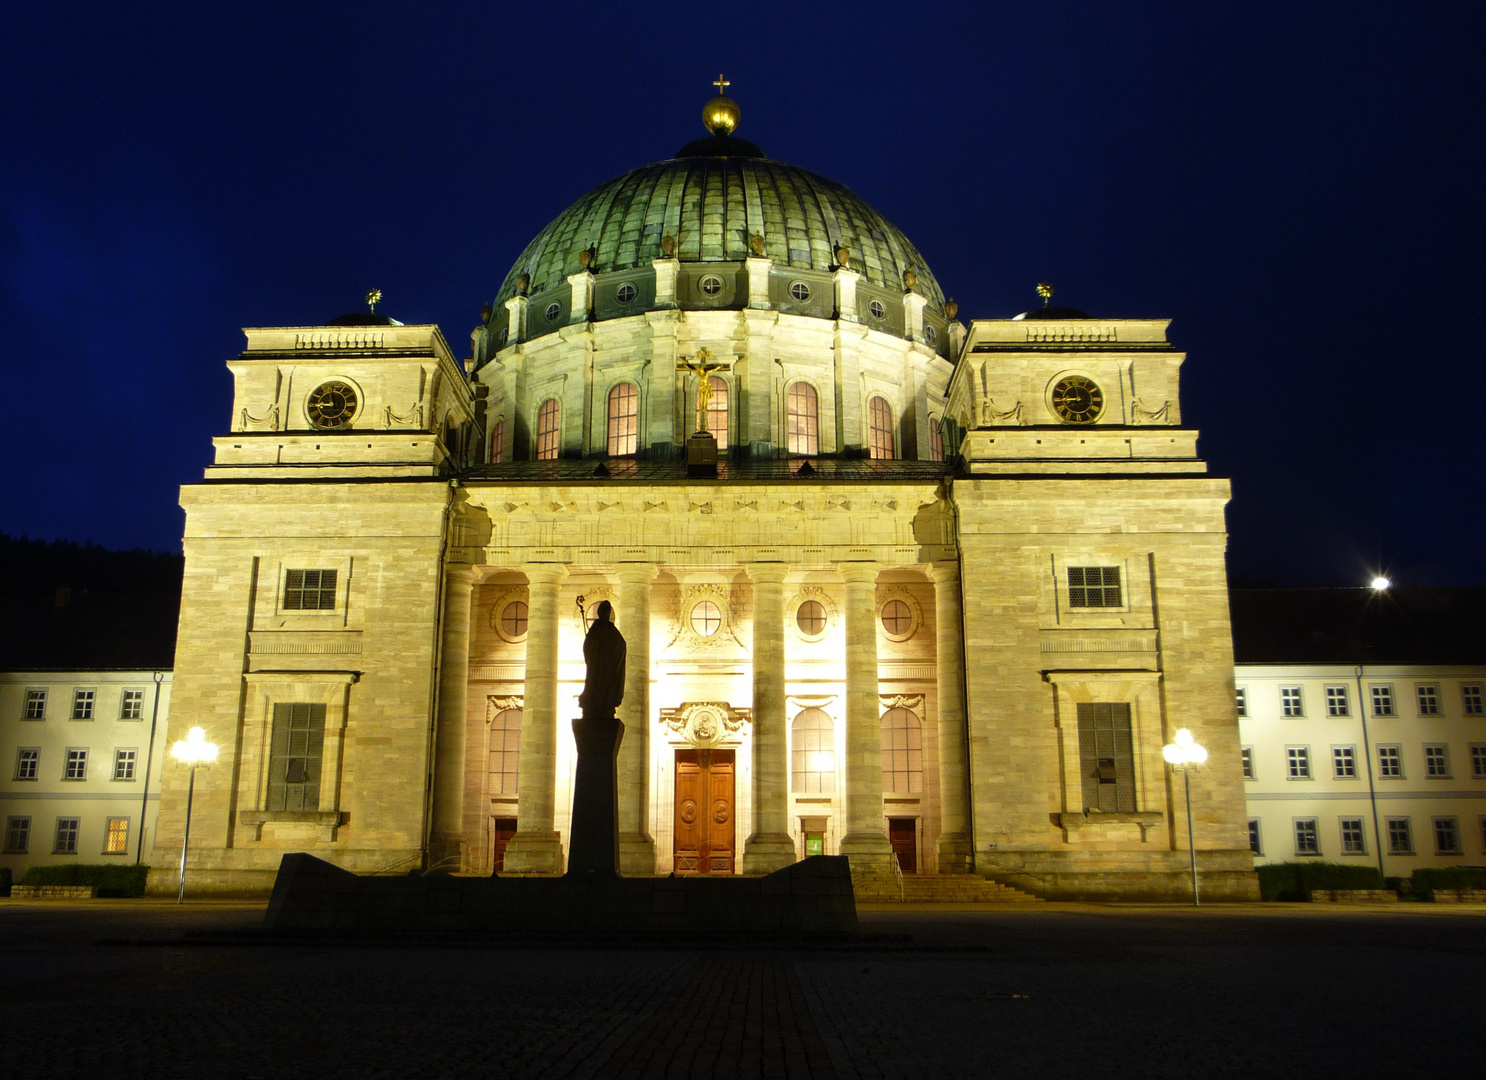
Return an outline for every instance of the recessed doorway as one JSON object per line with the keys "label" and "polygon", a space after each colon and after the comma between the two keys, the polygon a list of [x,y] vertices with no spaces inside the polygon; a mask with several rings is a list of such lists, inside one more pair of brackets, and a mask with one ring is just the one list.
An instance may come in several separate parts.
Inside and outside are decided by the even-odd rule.
{"label": "recessed doorway", "polygon": [[517,819],[513,817],[491,817],[490,822],[491,848],[488,853],[493,873],[500,873],[503,869],[504,854],[509,843],[517,832]]}
{"label": "recessed doorway", "polygon": [[902,873],[907,875],[916,873],[918,864],[917,855],[917,818],[888,818],[888,828],[890,843]]}
{"label": "recessed doorway", "polygon": [[675,773],[674,872],[678,875],[709,874],[731,874],[735,872],[735,750],[680,749],[675,752]]}

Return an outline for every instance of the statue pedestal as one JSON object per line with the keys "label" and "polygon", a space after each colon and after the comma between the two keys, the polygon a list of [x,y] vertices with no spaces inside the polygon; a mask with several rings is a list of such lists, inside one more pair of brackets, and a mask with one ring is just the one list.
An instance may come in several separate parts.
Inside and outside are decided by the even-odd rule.
{"label": "statue pedestal", "polygon": [[567,875],[617,876],[619,847],[617,785],[617,757],[625,726],[615,717],[585,717],[572,721],[577,751],[577,758]]}
{"label": "statue pedestal", "polygon": [[686,451],[687,474],[689,478],[716,478],[718,474],[717,469],[718,454],[717,439],[709,432],[694,432],[687,440]]}

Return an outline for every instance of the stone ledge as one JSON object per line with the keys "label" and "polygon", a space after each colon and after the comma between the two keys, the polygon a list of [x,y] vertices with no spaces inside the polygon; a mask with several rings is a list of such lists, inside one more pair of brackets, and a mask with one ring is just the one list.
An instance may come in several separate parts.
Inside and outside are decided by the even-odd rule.
{"label": "stone ledge", "polygon": [[57,885],[13,885],[10,894],[12,899],[92,899],[97,897],[98,886],[74,885],[69,886]]}
{"label": "stone ledge", "polygon": [[1311,890],[1309,894],[1310,903],[1399,903],[1398,894],[1392,890],[1382,889],[1339,889],[1337,890]]}

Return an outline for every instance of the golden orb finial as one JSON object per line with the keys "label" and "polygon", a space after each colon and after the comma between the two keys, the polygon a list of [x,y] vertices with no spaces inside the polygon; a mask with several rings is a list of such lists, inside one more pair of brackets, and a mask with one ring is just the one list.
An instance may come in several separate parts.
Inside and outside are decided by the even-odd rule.
{"label": "golden orb finial", "polygon": [[1054,291],[1053,285],[1046,282],[1041,282],[1036,287],[1037,295],[1043,299],[1044,307],[1048,306]]}
{"label": "golden orb finial", "polygon": [[382,300],[382,291],[378,288],[373,288],[367,292],[365,299],[369,306],[369,310],[373,313],[375,312],[375,305]]}
{"label": "golden orb finial", "polygon": [[725,94],[725,90],[731,83],[720,74],[713,84],[718,90],[718,95],[708,102],[703,111],[704,126],[715,135],[728,135],[737,127],[741,112],[737,103]]}

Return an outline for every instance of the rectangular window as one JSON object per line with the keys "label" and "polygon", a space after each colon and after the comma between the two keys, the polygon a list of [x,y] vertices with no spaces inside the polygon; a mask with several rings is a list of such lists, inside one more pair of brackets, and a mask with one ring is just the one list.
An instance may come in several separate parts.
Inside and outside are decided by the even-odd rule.
{"label": "rectangular window", "polygon": [[1077,707],[1081,767],[1085,808],[1109,812],[1134,812],[1136,808],[1131,730],[1130,707],[1127,703],[1079,703]]}
{"label": "rectangular window", "polygon": [[1249,846],[1252,854],[1257,855],[1263,855],[1260,828],[1260,819],[1254,818],[1248,819],[1248,828]]}
{"label": "rectangular window", "polygon": [[1069,606],[1073,608],[1118,608],[1122,605],[1119,567],[1071,567],[1067,570],[1069,593]]}
{"label": "rectangular window", "polygon": [[1413,854],[1410,818],[1406,817],[1391,817],[1386,820],[1389,839],[1390,854],[1398,855]]}
{"label": "rectangular window", "polygon": [[77,854],[80,819],[75,817],[59,817],[56,821],[55,841],[53,850],[53,854]]}
{"label": "rectangular window", "polygon": [[286,570],[283,610],[333,610],[336,604],[337,570]]}
{"label": "rectangular window", "polygon": [[116,749],[113,774],[113,781],[133,781],[135,777],[135,770],[137,751],[132,748]]}
{"label": "rectangular window", "polygon": [[29,849],[29,836],[31,820],[29,816],[11,816],[7,820],[4,848],[5,853],[12,854],[27,854]]}
{"label": "rectangular window", "polygon": [[1303,818],[1294,820],[1295,838],[1295,851],[1297,855],[1320,855],[1318,837],[1317,822],[1315,818]]}
{"label": "rectangular window", "polygon": [[1470,748],[1472,768],[1472,777],[1477,778],[1486,778],[1486,744],[1472,744]]}
{"label": "rectangular window", "polygon": [[18,752],[15,779],[22,781],[34,781],[38,779],[40,750],[36,748],[20,748]]}
{"label": "rectangular window", "polygon": [[1395,715],[1393,696],[1393,690],[1391,685],[1373,685],[1370,689],[1371,694],[1373,715],[1377,717],[1390,717]]}
{"label": "rectangular window", "polygon": [[92,720],[96,695],[96,691],[89,689],[74,689],[71,717],[74,720]]}
{"label": "rectangular window", "polygon": [[1433,821],[1436,850],[1438,854],[1461,854],[1458,819],[1452,816],[1448,817],[1435,817]]}
{"label": "rectangular window", "polygon": [[1301,687],[1282,687],[1280,691],[1281,697],[1282,715],[1286,717],[1299,717],[1304,715],[1302,689]]}
{"label": "rectangular window", "polygon": [[1308,747],[1296,746],[1287,747],[1287,774],[1289,779],[1311,779],[1311,773]]}
{"label": "rectangular window", "polygon": [[104,854],[128,854],[128,845],[129,819],[125,817],[109,817],[106,826]]}
{"label": "rectangular window", "polygon": [[71,748],[66,751],[66,759],[63,779],[70,781],[81,781],[86,779],[88,750],[84,748]]}
{"label": "rectangular window", "polygon": [[271,811],[313,811],[319,808],[320,771],[326,708],[325,704],[281,703],[274,706],[267,809]]}
{"label": "rectangular window", "polygon": [[1355,748],[1351,746],[1339,746],[1333,748],[1334,777],[1338,779],[1353,779],[1357,777]]}
{"label": "rectangular window", "polygon": [[1401,748],[1396,745],[1379,745],[1378,750],[1379,767],[1378,773],[1381,778],[1403,778],[1403,773],[1401,759]]}
{"label": "rectangular window", "polygon": [[1252,747],[1241,747],[1241,757],[1242,775],[1244,779],[1249,780],[1255,779]]}
{"label": "rectangular window", "polygon": [[1448,778],[1450,774],[1448,762],[1448,753],[1446,744],[1425,744],[1424,749],[1426,765],[1426,776],[1430,778]]}
{"label": "rectangular window", "polygon": [[1344,854],[1362,855],[1366,853],[1365,834],[1362,818],[1354,817],[1340,818],[1340,826],[1342,850]]}
{"label": "rectangular window", "polygon": [[1439,704],[1438,687],[1433,684],[1418,684],[1416,690],[1418,712],[1419,716],[1428,716],[1439,715]]}
{"label": "rectangular window", "polygon": [[1246,688],[1239,687],[1235,690],[1236,704],[1236,712],[1239,717],[1245,717],[1249,714],[1247,713],[1246,694]]}
{"label": "rectangular window", "polygon": [[46,689],[27,689],[24,712],[24,719],[31,720],[43,720],[45,716],[47,693]]}
{"label": "rectangular window", "polygon": [[1349,716],[1349,705],[1346,685],[1326,686],[1325,690],[1327,711],[1327,716]]}
{"label": "rectangular window", "polygon": [[144,689],[130,688],[122,691],[120,718],[128,720],[141,719],[143,710]]}
{"label": "rectangular window", "polygon": [[1479,684],[1466,684],[1462,686],[1463,712],[1467,715],[1481,715],[1486,714],[1486,701],[1483,701],[1483,686]]}

